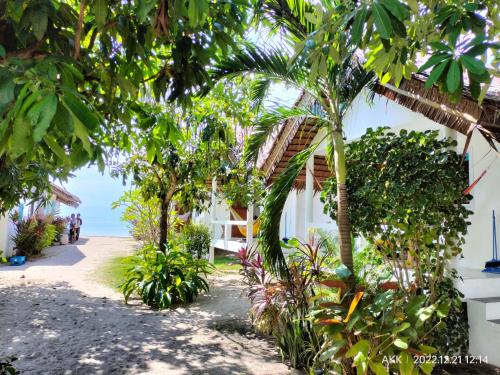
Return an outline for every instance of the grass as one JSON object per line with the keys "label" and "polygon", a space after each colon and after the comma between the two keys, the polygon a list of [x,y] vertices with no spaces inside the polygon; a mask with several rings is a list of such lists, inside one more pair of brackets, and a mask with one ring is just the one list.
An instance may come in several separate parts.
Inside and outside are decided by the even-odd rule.
{"label": "grass", "polygon": [[133,266],[133,256],[127,256],[123,257],[116,257],[111,259],[98,270],[98,277],[101,282],[106,285],[113,288],[118,289],[118,286],[124,281],[127,270]]}
{"label": "grass", "polygon": [[240,271],[238,270],[242,267],[241,266],[237,258],[233,256],[223,255],[216,255],[214,259],[214,264],[216,269],[223,272],[228,271]]}
{"label": "grass", "polygon": [[[96,273],[97,277],[101,283],[115,289],[124,281],[127,270],[133,266],[133,256],[128,256],[124,257],[118,257],[112,258],[98,269]],[[227,255],[216,255],[214,261],[216,271],[223,272],[238,272],[241,267],[238,260],[235,256]]]}

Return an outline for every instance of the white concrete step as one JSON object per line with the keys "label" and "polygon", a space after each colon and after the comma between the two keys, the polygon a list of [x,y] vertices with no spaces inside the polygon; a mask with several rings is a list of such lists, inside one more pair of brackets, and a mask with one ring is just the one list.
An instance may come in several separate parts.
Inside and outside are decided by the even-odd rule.
{"label": "white concrete step", "polygon": [[483,361],[496,366],[500,366],[500,297],[486,297],[482,298],[469,299],[467,303],[469,327],[469,351],[471,355],[481,357]]}
{"label": "white concrete step", "polygon": [[482,270],[470,269],[461,269],[459,272],[463,280],[457,280],[456,287],[464,294],[466,299],[477,298],[487,298],[493,296],[500,296],[500,274],[483,273]]}
{"label": "white concrete step", "polygon": [[489,321],[496,320],[500,320],[500,297],[487,297],[483,298],[479,298],[469,299],[469,303],[473,301],[483,304],[484,314],[484,318]]}

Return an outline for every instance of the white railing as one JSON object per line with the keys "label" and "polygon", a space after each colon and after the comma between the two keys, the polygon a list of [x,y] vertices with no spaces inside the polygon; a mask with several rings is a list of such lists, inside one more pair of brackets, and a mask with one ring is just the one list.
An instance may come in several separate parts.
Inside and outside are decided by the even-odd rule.
{"label": "white railing", "polygon": [[224,227],[224,241],[229,241],[231,238],[232,225],[241,226],[247,226],[247,221],[223,220],[225,221],[219,220],[214,220],[210,223],[213,225],[223,225]]}

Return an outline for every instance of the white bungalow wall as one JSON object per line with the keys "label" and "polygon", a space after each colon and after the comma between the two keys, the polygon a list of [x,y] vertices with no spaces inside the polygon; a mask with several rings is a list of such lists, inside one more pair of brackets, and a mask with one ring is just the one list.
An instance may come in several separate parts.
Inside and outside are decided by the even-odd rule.
{"label": "white bungalow wall", "polygon": [[[490,151],[490,147],[480,134],[475,133],[469,147],[470,182],[474,181],[489,165],[488,171],[472,192],[474,199],[469,208],[475,213],[470,217],[470,224],[466,238],[466,243],[463,247],[463,258],[458,263],[458,268],[481,270],[484,266],[484,261],[491,259],[492,243],[492,209],[496,210],[498,218],[497,223],[500,227],[500,161],[495,151]],[[462,152],[465,140],[465,136],[431,120],[420,114],[378,95],[372,104],[367,103],[364,95],[360,95],[355,101],[351,109],[346,116],[344,126],[348,141],[358,138],[365,133],[367,128],[374,128],[387,126],[397,133],[402,129],[423,131],[428,130],[438,130],[442,137],[453,137],[458,141],[457,151]],[[280,233],[281,237],[292,237],[305,238],[304,219],[304,193],[293,191],[287,199],[282,216]],[[314,195],[313,212],[314,222],[336,228],[329,217],[323,214],[323,206],[319,198],[319,193]],[[316,154],[321,155],[325,153],[324,146],[320,146]],[[316,140],[322,139],[322,135],[318,134]]]}

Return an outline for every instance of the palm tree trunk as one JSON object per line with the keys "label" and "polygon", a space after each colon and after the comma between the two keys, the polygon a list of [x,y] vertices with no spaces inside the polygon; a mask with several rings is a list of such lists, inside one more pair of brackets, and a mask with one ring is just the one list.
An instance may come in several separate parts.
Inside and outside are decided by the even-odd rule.
{"label": "palm tree trunk", "polygon": [[339,234],[340,256],[341,262],[353,272],[353,255],[351,233],[351,229],[348,208],[348,199],[346,179],[346,161],[344,143],[342,132],[340,127],[336,127],[333,131],[334,158],[335,172],[337,184],[337,193],[338,205],[337,222]]}

